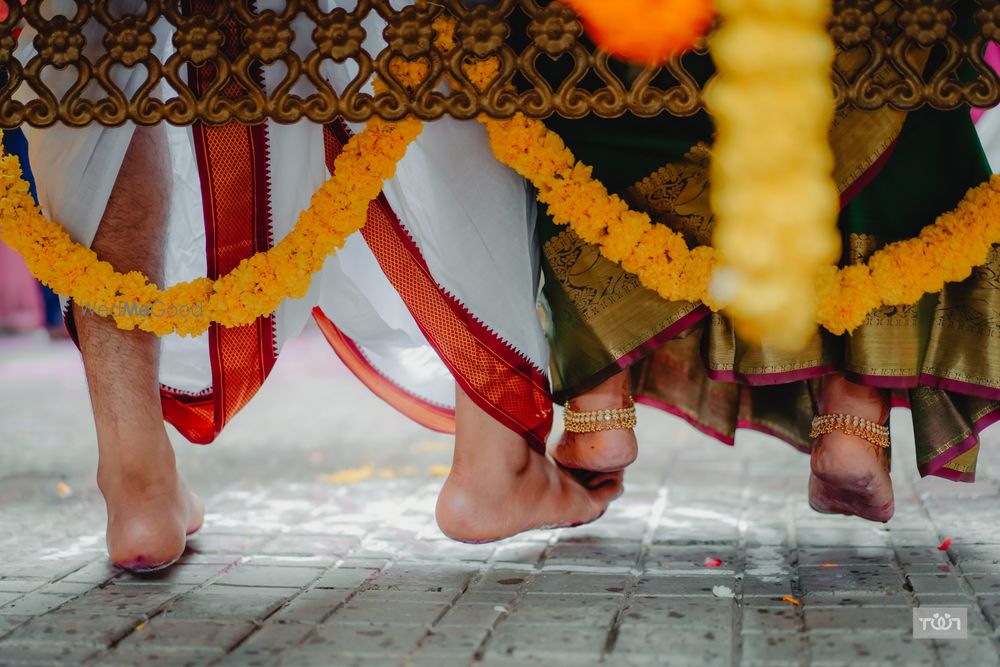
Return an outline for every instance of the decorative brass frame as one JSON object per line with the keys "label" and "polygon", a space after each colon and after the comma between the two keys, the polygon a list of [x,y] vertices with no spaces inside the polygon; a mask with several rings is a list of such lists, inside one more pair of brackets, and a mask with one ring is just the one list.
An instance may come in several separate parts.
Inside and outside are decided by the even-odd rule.
{"label": "decorative brass frame", "polygon": [[[43,17],[38,0],[23,8],[12,0],[8,18],[0,24],[0,67],[8,69],[9,80],[0,90],[0,127],[32,126],[140,123],[261,123],[269,118],[285,124],[305,119],[324,124],[339,117],[360,122],[375,116],[395,120],[409,113],[427,121],[446,115],[467,119],[482,113],[505,118],[519,111],[533,117],[638,114],[692,115],[703,108],[703,90],[680,57],[659,68],[644,68],[627,86],[611,69],[608,55],[587,47],[578,18],[566,7],[537,0],[502,0],[468,7],[460,0],[436,0],[425,7],[392,8],[390,0],[358,0],[354,11],[322,12],[315,1],[287,0],[284,12],[253,12],[247,0],[218,0],[211,15],[182,15],[180,0],[148,0],[143,15],[114,15],[115,0],[78,1],[76,15]],[[915,109],[925,104],[949,110],[967,104],[983,107],[1000,103],[1000,80],[983,58],[987,43],[1000,35],[1000,0],[968,0],[977,34],[965,41],[956,34],[956,0],[835,0],[835,15],[829,27],[836,43],[856,61],[849,69],[837,67],[833,77],[839,107]],[[463,72],[463,62],[497,56],[502,64],[500,77],[485,91],[477,91]],[[417,90],[407,90],[392,74],[388,63],[396,58],[429,62],[430,75]],[[324,60],[355,61],[360,72],[341,96],[335,93],[319,71]],[[447,58],[434,47],[433,19],[443,10],[458,18],[457,47]],[[364,52],[361,20],[374,11],[388,23],[383,34],[389,47],[376,55]],[[23,21],[38,30],[35,57],[23,65],[14,58],[13,28]],[[111,82],[113,67],[145,67],[146,81],[130,99]],[[152,27],[161,17],[174,26],[174,51],[163,63],[155,57]],[[554,89],[538,71],[541,58],[571,58],[573,72]],[[61,99],[43,82],[43,71],[75,67],[78,81]],[[285,79],[268,95],[255,82],[255,69],[283,62]],[[93,20],[104,32],[102,53],[94,63],[85,57],[83,27]],[[303,58],[291,49],[295,19],[311,26],[314,48]],[[508,19],[516,9],[526,14],[525,48],[515,51]],[[191,66],[212,75],[208,93],[199,99],[186,81]],[[925,73],[913,65],[914,53],[932,48],[940,54],[940,65]],[[374,97],[362,90],[376,74],[388,82],[388,91]],[[12,96],[22,84],[35,91],[36,98],[23,105]],[[308,81],[316,92],[299,96],[291,90],[299,82]],[[662,70],[676,82],[662,89],[653,84]],[[957,76],[963,65],[975,75],[963,81]],[[234,50],[227,36],[241,36],[241,47]],[[446,92],[439,84],[448,75],[455,83]],[[161,81],[173,92],[161,100]],[[508,85],[516,80],[521,85],[516,92]],[[706,53],[704,43],[694,53]]]}

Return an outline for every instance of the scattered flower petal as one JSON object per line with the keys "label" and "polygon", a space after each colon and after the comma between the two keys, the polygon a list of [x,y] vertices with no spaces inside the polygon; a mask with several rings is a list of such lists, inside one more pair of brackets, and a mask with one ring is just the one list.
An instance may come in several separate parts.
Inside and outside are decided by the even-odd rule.
{"label": "scattered flower petal", "polygon": [[952,539],[949,537],[944,540],[938,548],[939,551],[945,551],[950,547],[952,543]]}
{"label": "scattered flower petal", "polygon": [[353,484],[370,479],[374,475],[375,469],[373,465],[367,465],[359,468],[345,469],[332,474],[322,475],[319,478],[321,482],[335,484]]}
{"label": "scattered flower petal", "polygon": [[423,441],[417,443],[410,448],[415,453],[442,453],[450,451],[451,447],[449,443],[437,441]]}
{"label": "scattered flower petal", "polygon": [[784,595],[782,599],[785,601],[790,603],[794,605],[800,605],[801,603],[799,600],[793,597],[788,595]]}
{"label": "scattered flower petal", "polygon": [[717,568],[723,565],[722,559],[715,557],[706,557],[704,561],[704,566],[711,568]]}
{"label": "scattered flower petal", "polygon": [[721,598],[735,598],[734,592],[727,586],[717,585],[712,588],[712,592],[716,597]]}
{"label": "scattered flower petal", "polygon": [[73,492],[71,487],[67,484],[63,482],[60,482],[57,487],[57,493],[60,498],[67,498],[72,495]]}
{"label": "scattered flower petal", "polygon": [[831,563],[824,563],[820,564],[820,567],[831,568],[835,568],[840,567],[839,564]]}

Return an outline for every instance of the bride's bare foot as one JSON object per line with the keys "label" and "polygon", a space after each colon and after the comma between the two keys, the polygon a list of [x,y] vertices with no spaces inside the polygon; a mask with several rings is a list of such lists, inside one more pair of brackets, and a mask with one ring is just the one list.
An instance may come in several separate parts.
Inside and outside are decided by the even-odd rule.
{"label": "bride's bare foot", "polygon": [[98,474],[99,486],[105,498],[108,516],[107,529],[107,544],[110,558],[116,566],[135,571],[153,571],[165,568],[177,560],[185,550],[187,537],[200,530],[204,517],[204,505],[200,498],[189,490],[177,472],[172,451],[164,433],[162,444],[149,448],[149,454],[139,466],[119,460],[110,462],[102,460]]}
{"label": "bride's bare foot", "polygon": [[622,490],[621,474],[598,475],[588,481],[586,487],[546,457],[530,448],[526,441],[496,421],[476,405],[463,391],[458,390],[456,411],[456,447],[452,469],[438,499],[436,513],[438,525],[447,536],[459,541],[477,543],[496,541],[533,529],[582,525],[600,517]]}
{"label": "bride's bare foot", "polygon": [[[875,446],[863,438],[837,430],[819,437],[814,444],[811,457],[811,475],[809,485],[809,503],[818,512],[851,515],[879,522],[887,522],[894,514],[894,495],[889,470],[887,450]],[[843,414],[860,417],[879,424],[885,423],[889,413],[889,406],[885,396],[879,390],[851,383],[839,375],[824,381],[820,410],[824,414]]]}
{"label": "bride's bare foot", "polygon": [[[635,461],[638,453],[637,441],[633,430],[616,429],[591,433],[579,433],[565,432],[552,451],[553,457],[566,468],[601,472],[621,471]],[[627,370],[617,374],[594,389],[572,399],[567,406],[578,412],[587,412],[627,407],[630,394],[630,376]]]}

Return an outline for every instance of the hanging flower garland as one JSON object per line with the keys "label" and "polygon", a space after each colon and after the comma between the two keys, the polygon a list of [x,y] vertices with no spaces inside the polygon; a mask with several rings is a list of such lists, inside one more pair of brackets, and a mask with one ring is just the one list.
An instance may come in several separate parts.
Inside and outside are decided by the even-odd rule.
{"label": "hanging flower garland", "polygon": [[205,332],[213,321],[229,327],[252,323],[257,317],[271,314],[285,298],[300,298],[307,293],[312,276],[321,269],[327,257],[343,246],[345,239],[364,225],[369,202],[379,195],[385,180],[392,177],[409,144],[419,135],[423,125],[413,118],[391,123],[373,118],[362,132],[352,137],[335,163],[335,172],[313,196],[310,207],[302,212],[293,230],[273,248],[242,261],[237,268],[214,282],[206,277],[161,290],[140,272],[119,273],[107,262],[99,260],[93,251],[73,241],[63,227],[44,218],[33,201],[16,156],[4,156],[0,161],[0,237],[23,257],[33,275],[56,292],[99,312],[111,314],[120,329],[138,329],[160,335],[175,333],[194,336]]}
{"label": "hanging flower garland", "polygon": [[814,285],[821,271],[836,261],[841,251],[838,227],[839,193],[832,177],[834,158],[828,137],[836,106],[829,76],[836,51],[826,27],[831,7],[830,0],[717,0],[723,24],[709,41],[718,73],[706,91],[706,105],[715,122],[716,133],[710,170],[711,206],[715,217],[714,242],[720,265],[713,282],[713,294],[726,305],[726,312],[743,338],[789,349],[801,349],[815,333],[816,292]]}
{"label": "hanging flower garland", "polygon": [[[376,119],[351,139],[336,161],[334,176],[324,183],[290,234],[273,248],[243,261],[234,271],[215,281],[205,278],[160,290],[139,272],[120,274],[88,249],[73,242],[62,227],[44,218],[35,205],[15,157],[0,158],[0,236],[24,257],[33,274],[56,291],[79,302],[112,309],[118,327],[157,333],[202,334],[213,321],[226,326],[244,325],[273,312],[284,298],[304,296],[312,277],[347,237],[363,226],[369,201],[377,196],[423,125],[413,118],[390,123]],[[688,247],[680,235],[631,208],[592,176],[590,168],[577,161],[559,136],[541,122],[518,114],[504,121],[482,117],[495,156],[534,184],[556,223],[568,225],[583,239],[599,247],[602,255],[638,276],[642,284],[669,300],[700,301],[717,311],[721,305],[713,296],[710,285],[718,260],[713,247]],[[986,260],[993,245],[1000,242],[1000,175],[970,191],[954,211],[943,215],[914,238],[891,244],[874,254],[867,263],[842,269],[828,265],[811,284],[818,323],[837,335],[860,326],[869,313],[882,306],[913,304],[925,294],[940,291],[946,282],[961,281]],[[200,316],[150,317],[120,304],[182,306],[207,303]],[[475,62],[466,72],[475,85],[485,90],[499,75],[499,62],[487,59]],[[427,70],[420,68],[393,73],[406,85],[419,85]],[[438,24],[438,46],[452,44],[453,21]],[[748,90],[735,87],[730,111],[745,110],[752,102],[739,97]],[[767,244],[790,243],[787,231],[778,229]],[[794,87],[781,89],[785,98],[798,96]],[[773,35],[762,43],[780,43]]]}
{"label": "hanging flower garland", "polygon": [[[602,255],[638,277],[641,283],[667,300],[703,302],[715,311],[721,308],[709,287],[717,261],[715,249],[705,246],[689,248],[682,237],[664,225],[654,224],[647,214],[629,209],[625,202],[591,177],[591,168],[577,162],[560,137],[538,121],[519,114],[510,120],[480,119],[486,126],[495,157],[537,186],[539,202],[545,203],[556,224],[567,225],[585,241],[599,247]],[[914,238],[889,244],[871,256],[868,263],[841,268],[828,265],[806,284],[817,305],[815,322],[837,335],[849,332],[860,326],[871,311],[883,306],[913,304],[925,294],[940,291],[946,283],[967,279],[974,268],[984,264],[993,245],[1000,243],[1000,174],[969,191],[956,209],[941,216]],[[788,242],[783,233],[768,242],[779,245]]]}

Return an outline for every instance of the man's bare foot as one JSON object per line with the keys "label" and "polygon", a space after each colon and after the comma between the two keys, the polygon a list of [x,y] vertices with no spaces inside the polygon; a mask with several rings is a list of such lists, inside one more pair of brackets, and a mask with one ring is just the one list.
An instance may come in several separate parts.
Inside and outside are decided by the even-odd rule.
{"label": "man's bare foot", "polygon": [[[149,332],[118,330],[114,321],[100,317],[75,305],[73,310],[93,408],[99,451],[98,483],[106,500],[108,515],[107,543],[111,560],[120,567],[144,572],[164,568],[183,555],[187,535],[200,527],[204,511],[201,500],[190,493],[178,475],[173,451],[164,427],[158,379],[160,340]],[[120,272],[141,271],[162,285],[163,255],[172,179],[169,144],[163,126],[136,128],[91,248]]]}
{"label": "man's bare foot", "polygon": [[[879,522],[887,522],[894,514],[894,499],[887,452],[861,438],[838,431],[817,438],[812,450],[811,461],[812,473],[809,484],[809,505],[818,512],[851,515]],[[823,414],[843,414],[861,417],[879,424],[885,423],[889,413],[889,404],[880,390],[851,383],[841,376],[833,376],[824,381],[820,410]]]}
{"label": "man's bare foot", "polygon": [[[611,430],[592,433],[575,433],[565,432],[552,451],[553,457],[566,468],[601,472],[613,472],[622,470],[634,462],[638,453],[637,441],[633,430]],[[627,370],[617,374],[594,389],[572,399],[568,405],[577,411],[585,412],[626,407],[630,391],[630,376]]]}
{"label": "man's bare foot", "polygon": [[136,466],[119,460],[109,463],[102,460],[98,474],[98,483],[106,502],[108,518],[107,529],[107,545],[111,560],[118,567],[135,571],[153,571],[165,568],[177,560],[185,550],[187,538],[200,529],[204,519],[204,505],[200,498],[189,490],[177,472],[173,453],[164,433],[161,445],[149,448],[148,456]]}
{"label": "man's bare foot", "polygon": [[453,466],[438,499],[436,513],[438,525],[445,534],[455,540],[472,543],[492,542],[534,529],[577,526],[597,520],[622,490],[621,474],[597,475],[584,486],[546,457],[530,448],[526,441],[489,416],[462,391],[458,389],[456,411],[456,445]]}

